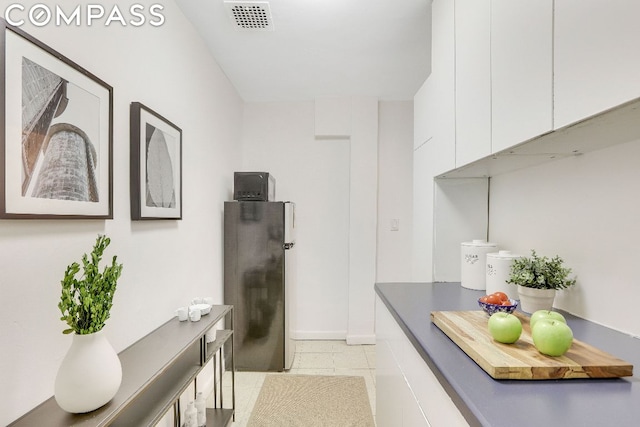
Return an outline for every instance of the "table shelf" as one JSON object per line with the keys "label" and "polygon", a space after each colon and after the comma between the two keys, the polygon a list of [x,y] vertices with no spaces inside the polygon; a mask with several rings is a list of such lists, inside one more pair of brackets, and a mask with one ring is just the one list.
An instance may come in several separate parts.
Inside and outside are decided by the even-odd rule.
{"label": "table shelf", "polygon": [[[119,390],[112,400],[102,407],[85,414],[70,414],[62,410],[52,397],[11,424],[10,427],[29,427],[37,425],[45,425],[49,427],[66,427],[72,425],[76,427],[127,426],[153,426],[178,402],[180,397],[209,361],[227,344],[231,346],[231,370],[233,368],[233,308],[230,304],[213,306],[210,313],[197,322],[180,322],[177,318],[173,318],[119,353],[123,375]],[[235,382],[232,374],[232,409],[212,409],[211,426],[227,426],[229,419],[233,418],[235,406]],[[216,341],[206,343],[206,333],[224,318],[229,329],[216,331]],[[216,374],[214,365],[214,391],[216,386]],[[220,385],[220,396],[223,391]]]}

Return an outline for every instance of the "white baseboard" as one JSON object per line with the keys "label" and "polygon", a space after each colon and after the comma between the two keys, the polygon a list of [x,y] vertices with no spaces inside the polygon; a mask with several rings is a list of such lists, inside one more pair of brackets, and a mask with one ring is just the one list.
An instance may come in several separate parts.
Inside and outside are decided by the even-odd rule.
{"label": "white baseboard", "polygon": [[347,335],[346,340],[347,345],[372,345],[376,344],[376,337],[374,333],[369,335]]}
{"label": "white baseboard", "polygon": [[297,340],[346,340],[347,331],[291,331],[291,335],[292,339]]}
{"label": "white baseboard", "polygon": [[292,331],[291,335],[294,340],[345,340],[348,345],[372,345],[376,343],[376,339],[375,334],[359,335],[348,335],[346,331]]}

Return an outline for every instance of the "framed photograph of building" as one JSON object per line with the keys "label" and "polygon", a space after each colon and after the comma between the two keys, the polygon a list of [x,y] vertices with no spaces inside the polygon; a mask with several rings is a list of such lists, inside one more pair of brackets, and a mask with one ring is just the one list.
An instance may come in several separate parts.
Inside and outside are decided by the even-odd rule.
{"label": "framed photograph of building", "polygon": [[164,219],[182,219],[182,133],[181,129],[151,109],[138,102],[133,102],[130,107],[131,159],[131,175],[130,179],[131,191],[131,215],[133,220]]}
{"label": "framed photograph of building", "polygon": [[3,64],[0,68],[0,167],[0,219],[66,219],[85,218],[112,219],[112,152],[113,90],[110,86],[82,67],[18,28],[12,27],[0,18],[0,47],[4,47]]}

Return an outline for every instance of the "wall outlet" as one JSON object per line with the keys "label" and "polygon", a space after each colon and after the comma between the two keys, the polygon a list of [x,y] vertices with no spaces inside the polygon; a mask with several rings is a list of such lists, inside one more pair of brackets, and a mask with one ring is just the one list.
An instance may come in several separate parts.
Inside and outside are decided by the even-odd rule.
{"label": "wall outlet", "polygon": [[399,219],[391,219],[390,224],[390,230],[393,231],[399,231]]}

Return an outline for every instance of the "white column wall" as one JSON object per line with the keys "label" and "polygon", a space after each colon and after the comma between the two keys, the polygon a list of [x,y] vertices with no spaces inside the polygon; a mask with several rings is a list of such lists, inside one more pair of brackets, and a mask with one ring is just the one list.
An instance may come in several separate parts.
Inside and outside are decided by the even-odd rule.
{"label": "white column wall", "polygon": [[375,298],[374,285],[376,277],[376,249],[378,178],[378,99],[370,97],[354,97],[352,101],[352,129],[351,140],[350,185],[349,280],[348,330],[346,339],[348,344],[375,344],[374,326],[375,322]]}
{"label": "white column wall", "polygon": [[273,174],[276,180],[276,199],[294,201],[296,205],[296,228],[297,276],[293,304],[295,323],[292,327],[292,336],[296,339],[344,339],[347,327],[349,252],[349,141],[345,139],[316,140],[314,134],[314,102],[248,103],[244,106],[243,159],[242,170],[267,171]]}
{"label": "white column wall", "polygon": [[[321,127],[317,128],[316,117],[324,111],[335,112],[336,108],[326,110],[311,102],[249,103],[245,105],[242,170],[264,170],[273,173],[276,179],[276,199],[296,201],[297,209],[297,278],[295,291],[293,336],[297,339],[347,339],[351,342],[372,341],[374,320],[374,286],[377,269],[387,281],[403,281],[409,273],[411,226],[411,204],[412,102],[379,102],[371,98],[322,100],[322,104],[340,106],[341,115],[326,118]],[[383,212],[386,218],[400,217],[400,232],[390,232],[387,223],[380,225],[376,217]],[[350,115],[349,122],[346,126],[342,115]],[[343,135],[347,130],[351,135]]]}
{"label": "white column wall", "polygon": [[[409,101],[388,101],[379,103],[378,168],[378,218],[377,241],[377,282],[412,281],[412,265],[413,219],[412,212],[413,206],[413,103]],[[392,220],[398,220],[398,230],[392,230]]]}

